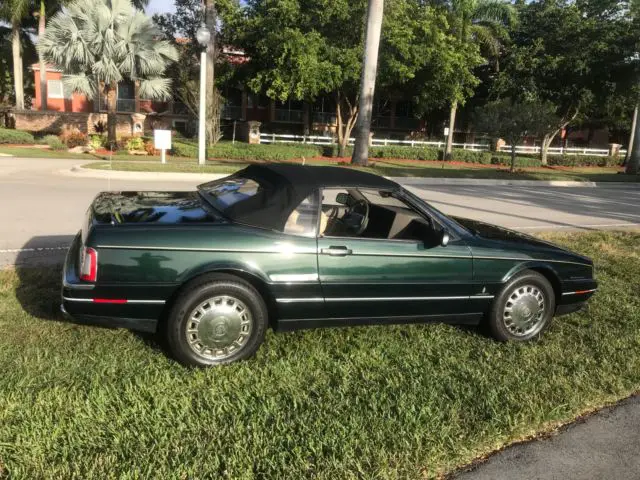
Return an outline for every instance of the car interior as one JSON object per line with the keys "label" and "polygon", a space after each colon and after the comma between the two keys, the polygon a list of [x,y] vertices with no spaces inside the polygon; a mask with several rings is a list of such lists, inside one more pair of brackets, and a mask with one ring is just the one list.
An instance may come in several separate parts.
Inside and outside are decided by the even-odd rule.
{"label": "car interior", "polygon": [[318,236],[403,240],[424,242],[426,246],[440,244],[442,237],[442,227],[430,218],[426,218],[389,192],[351,188],[349,189],[323,189],[319,223],[317,219],[317,199],[313,195],[304,200],[291,214],[284,228],[285,233],[309,236],[315,235],[315,225],[319,224]]}

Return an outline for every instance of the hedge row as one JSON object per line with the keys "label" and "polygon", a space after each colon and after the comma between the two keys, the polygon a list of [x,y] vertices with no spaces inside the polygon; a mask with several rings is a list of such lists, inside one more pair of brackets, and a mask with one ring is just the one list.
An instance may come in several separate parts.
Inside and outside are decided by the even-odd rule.
{"label": "hedge row", "polygon": [[[426,160],[443,160],[443,150],[432,147],[395,146],[374,146],[369,149],[369,158],[384,158]],[[608,157],[573,155],[548,155],[548,166],[566,166],[570,167],[591,166],[619,166],[622,161],[622,157]],[[460,149],[453,149],[451,161],[491,165],[510,165],[511,161],[510,153],[504,152],[475,151]],[[518,155],[515,161],[515,166],[521,168],[542,166],[538,156]],[[324,156],[336,157],[338,153],[338,147],[333,145],[323,147],[322,151]],[[347,147],[345,155],[350,156],[353,151],[352,147]]]}
{"label": "hedge row", "polygon": [[33,135],[25,131],[2,128],[0,128],[0,144],[34,144],[35,142]]}
{"label": "hedge row", "polygon": [[[312,158],[321,155],[322,152],[320,146],[305,144],[276,144],[272,145],[264,144],[255,145],[255,144],[221,142],[214,146],[207,149],[207,156],[210,158],[216,158],[249,161],[259,160],[270,161],[280,161],[303,158]],[[198,146],[194,143],[175,140],[173,142],[172,154],[177,156],[190,157],[194,158],[198,156]]]}

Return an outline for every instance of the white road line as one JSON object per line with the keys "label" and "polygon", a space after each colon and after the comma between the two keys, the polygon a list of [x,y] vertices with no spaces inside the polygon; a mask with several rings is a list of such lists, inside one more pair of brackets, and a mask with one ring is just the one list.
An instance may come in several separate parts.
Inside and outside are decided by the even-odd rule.
{"label": "white road line", "polygon": [[31,252],[50,251],[63,250],[67,250],[70,246],[60,246],[56,247],[41,247],[37,248],[15,249],[0,249],[0,253],[14,253]]}

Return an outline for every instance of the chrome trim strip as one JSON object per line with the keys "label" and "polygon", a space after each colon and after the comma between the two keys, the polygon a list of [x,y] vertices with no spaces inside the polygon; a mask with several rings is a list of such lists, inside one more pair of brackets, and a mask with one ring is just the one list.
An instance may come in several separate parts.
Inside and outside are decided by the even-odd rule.
{"label": "chrome trim strip", "polygon": [[325,301],[333,302],[356,301],[411,301],[434,300],[436,301],[441,300],[458,300],[469,299],[469,296],[451,296],[447,297],[349,297],[329,298],[325,298]]}
{"label": "chrome trim strip", "polygon": [[72,284],[67,282],[66,279],[63,279],[63,287],[66,288],[73,290],[91,290],[95,288],[95,285],[91,284]]}
{"label": "chrome trim strip", "polygon": [[562,295],[568,295],[585,294],[594,292],[598,289],[596,288],[592,289],[586,290],[572,291],[574,292],[563,292]]}
{"label": "chrome trim strip", "polygon": [[525,258],[503,257],[479,256],[474,256],[473,259],[488,260],[500,260],[523,261],[535,261],[557,263],[563,263],[581,265],[585,266],[592,267],[592,265],[587,263],[561,260],[546,259],[532,258]]}
{"label": "chrome trim strip", "polygon": [[127,300],[127,304],[166,304],[165,300]]}
{"label": "chrome trim strip", "polygon": [[279,298],[275,300],[279,303],[316,302],[324,301],[329,302],[365,301],[429,301],[452,300],[488,299],[494,298],[493,295],[476,295],[472,296],[468,296],[426,297],[349,297],[327,298],[323,299],[322,297],[296,298]]}
{"label": "chrome trim strip", "polygon": [[208,248],[188,247],[167,247],[145,246],[106,245],[98,245],[93,248],[114,249],[137,250],[181,251],[206,252],[249,253],[264,253],[287,254],[316,254],[317,252],[315,248],[301,248],[288,250],[287,248],[278,248],[261,250],[243,249]]}
{"label": "chrome trim strip", "polygon": [[322,302],[325,300],[321,297],[307,297],[305,298],[280,298],[276,299],[277,303],[295,303],[302,302],[306,303],[309,302]]}
{"label": "chrome trim strip", "polygon": [[313,273],[311,274],[277,274],[269,275],[271,281],[278,282],[299,282],[318,281],[319,277],[317,273]]}
{"label": "chrome trim strip", "polygon": [[[125,304],[165,304],[165,300],[131,300],[127,299]],[[89,303],[93,303],[94,299],[92,298],[77,298],[63,297],[63,301],[76,302]]]}
{"label": "chrome trim strip", "polygon": [[71,298],[62,296],[64,301],[75,302],[83,302],[92,303],[94,299],[90,298]]}

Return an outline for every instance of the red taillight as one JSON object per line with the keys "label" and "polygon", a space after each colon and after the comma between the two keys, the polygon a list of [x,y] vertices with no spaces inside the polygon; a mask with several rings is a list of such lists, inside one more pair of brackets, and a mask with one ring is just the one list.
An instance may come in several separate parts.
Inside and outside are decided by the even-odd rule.
{"label": "red taillight", "polygon": [[84,281],[95,282],[97,278],[97,251],[92,248],[85,248],[81,264],[80,275],[80,279]]}

